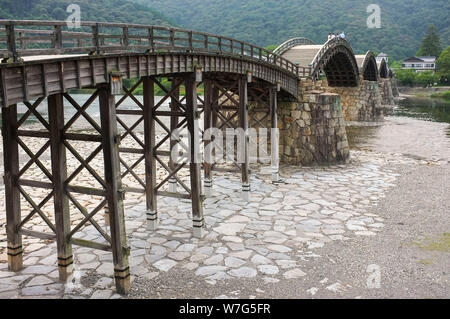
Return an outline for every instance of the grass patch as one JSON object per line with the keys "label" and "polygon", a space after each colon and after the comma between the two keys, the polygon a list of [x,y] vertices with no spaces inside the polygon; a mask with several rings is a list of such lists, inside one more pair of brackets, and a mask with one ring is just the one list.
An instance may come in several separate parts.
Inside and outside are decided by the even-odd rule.
{"label": "grass patch", "polygon": [[430,265],[434,263],[429,259],[421,259],[420,261],[419,259],[419,263],[420,263],[424,265]]}
{"label": "grass patch", "polygon": [[421,242],[413,242],[413,246],[414,245],[424,250],[429,251],[431,251],[450,252],[450,233],[444,233],[443,235],[437,238],[426,238]]}
{"label": "grass patch", "polygon": [[441,92],[432,94],[431,97],[434,98],[441,98],[446,100],[450,100],[450,91],[445,91],[447,92]]}

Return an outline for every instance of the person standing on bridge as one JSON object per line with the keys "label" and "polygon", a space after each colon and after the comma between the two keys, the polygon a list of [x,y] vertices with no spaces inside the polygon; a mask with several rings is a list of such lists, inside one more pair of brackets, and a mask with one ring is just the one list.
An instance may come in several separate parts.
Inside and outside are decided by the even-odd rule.
{"label": "person standing on bridge", "polygon": [[331,39],[337,38],[336,37],[336,36],[333,32],[331,35]]}
{"label": "person standing on bridge", "polygon": [[339,35],[340,38],[345,39],[346,35],[345,37],[345,34],[343,30]]}

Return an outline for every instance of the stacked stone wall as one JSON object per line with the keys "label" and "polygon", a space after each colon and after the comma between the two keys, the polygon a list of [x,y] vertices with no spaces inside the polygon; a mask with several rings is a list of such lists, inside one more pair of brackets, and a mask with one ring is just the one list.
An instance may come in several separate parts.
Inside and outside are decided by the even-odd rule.
{"label": "stacked stone wall", "polygon": [[[298,165],[333,164],[348,162],[350,154],[341,104],[340,95],[324,91],[322,81],[301,80],[298,99],[293,101],[284,101],[280,98],[278,102],[277,114],[280,133],[279,147],[280,161],[284,163]],[[270,129],[270,116],[266,116],[268,111],[267,106],[254,101],[249,101],[249,127],[255,128],[264,127]],[[270,150],[270,137],[268,143]]]}
{"label": "stacked stone wall", "polygon": [[303,164],[301,165],[344,163],[349,160],[349,150],[343,115],[339,95],[320,90],[322,83],[309,81],[302,81],[300,88],[299,101],[295,102],[279,102],[280,154],[282,162],[292,164]]}
{"label": "stacked stone wall", "polygon": [[324,87],[326,91],[340,95],[344,119],[347,121],[377,121],[383,119],[382,97],[378,82],[363,80],[361,79],[358,87],[329,87],[324,82]]}
{"label": "stacked stone wall", "polygon": [[379,80],[379,84],[381,96],[382,99],[381,104],[384,106],[391,106],[395,104],[395,101],[393,91],[393,89],[392,78],[384,79],[383,78]]}

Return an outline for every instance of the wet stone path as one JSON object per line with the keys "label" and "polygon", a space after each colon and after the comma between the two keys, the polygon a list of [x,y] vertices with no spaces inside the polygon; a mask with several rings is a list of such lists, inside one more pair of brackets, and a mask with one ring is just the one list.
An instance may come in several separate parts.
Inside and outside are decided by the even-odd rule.
{"label": "wet stone path", "polygon": [[[276,185],[270,183],[270,171],[268,167],[260,167],[252,174],[251,185],[252,189],[250,203],[245,203],[241,200],[239,175],[219,174],[214,177],[213,196],[204,201],[204,210],[207,227],[205,237],[200,240],[192,237],[191,206],[189,200],[159,199],[159,212],[160,224],[156,232],[147,231],[145,219],[145,203],[125,202],[126,223],[128,242],[131,247],[130,264],[133,281],[137,278],[152,280],[162,274],[191,271],[194,277],[211,285],[217,285],[229,279],[244,278],[260,278],[262,283],[271,283],[308,276],[308,268],[298,263],[321,257],[317,250],[333,241],[347,241],[358,236],[375,236],[384,226],[384,219],[374,214],[367,213],[368,208],[378,203],[395,184],[398,174],[389,168],[392,163],[413,165],[430,164],[423,161],[367,151],[352,151],[352,163],[345,165],[312,168],[284,166],[281,170],[285,183]],[[0,213],[0,222],[3,226],[0,233],[0,298],[34,297],[45,298],[124,298],[114,292],[112,253],[74,246],[74,279],[66,284],[58,282],[58,271],[56,265],[56,244],[24,236],[24,269],[17,273],[8,272],[6,261],[5,215],[4,207]],[[101,238],[92,226],[88,226],[80,233],[84,238],[93,240]],[[331,282],[327,290],[338,289]]]}

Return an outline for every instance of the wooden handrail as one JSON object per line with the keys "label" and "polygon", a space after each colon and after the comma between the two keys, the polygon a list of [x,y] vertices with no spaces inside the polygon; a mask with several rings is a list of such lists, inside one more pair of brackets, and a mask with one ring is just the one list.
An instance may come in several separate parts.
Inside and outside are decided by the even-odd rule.
{"label": "wooden handrail", "polygon": [[[6,57],[9,62],[17,62],[22,57],[40,54],[63,54],[67,53],[94,54],[104,54],[118,52],[143,50],[153,52],[160,50],[181,51],[197,51],[235,55],[272,64],[298,77],[305,71],[299,71],[299,66],[277,54],[243,41],[208,33],[163,26],[117,23],[101,23],[86,21],[80,23],[80,32],[69,29],[65,21],[11,20],[0,20],[0,35],[3,30],[7,37],[0,37],[0,56]],[[20,42],[20,48],[15,46]]]}

